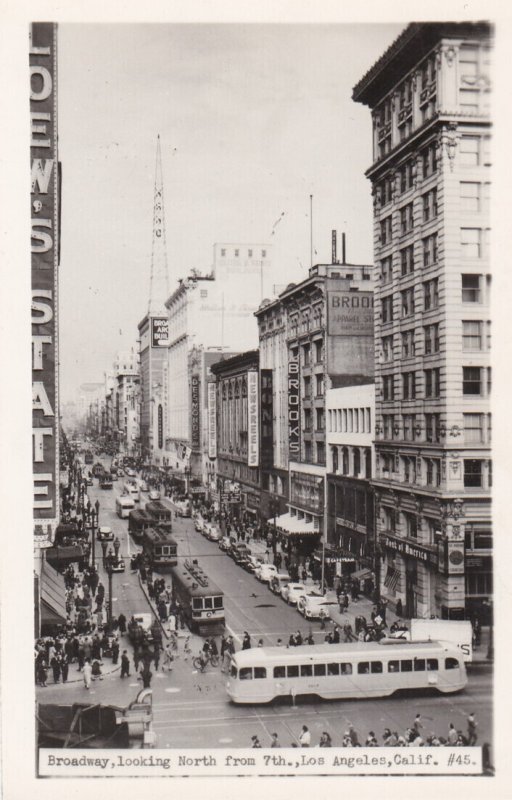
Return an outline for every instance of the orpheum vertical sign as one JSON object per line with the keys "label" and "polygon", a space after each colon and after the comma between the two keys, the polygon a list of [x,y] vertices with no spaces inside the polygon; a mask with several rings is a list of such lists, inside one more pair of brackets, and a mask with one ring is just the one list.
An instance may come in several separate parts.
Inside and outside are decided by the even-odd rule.
{"label": "orpheum vertical sign", "polygon": [[32,291],[31,322],[32,326],[33,468],[34,487],[33,508],[35,545],[42,547],[50,546],[58,519],[59,437],[57,304],[58,272],[58,164],[57,141],[57,25],[50,23],[35,23],[31,26],[29,55],[30,75],[31,220],[31,275]]}

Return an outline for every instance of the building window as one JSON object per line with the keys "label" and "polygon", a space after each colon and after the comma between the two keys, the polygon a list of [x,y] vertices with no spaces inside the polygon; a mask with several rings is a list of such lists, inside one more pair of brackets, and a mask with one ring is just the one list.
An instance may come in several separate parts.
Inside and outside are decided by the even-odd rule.
{"label": "building window", "polygon": [[414,286],[408,289],[401,292],[401,314],[402,318],[414,315],[415,304],[414,301]]}
{"label": "building window", "polygon": [[411,457],[405,456],[402,457],[403,471],[403,478],[405,483],[416,483],[416,457]]}
{"label": "building window", "polygon": [[344,475],[348,475],[349,473],[349,454],[348,449],[349,448],[345,447],[342,450],[342,470]]}
{"label": "building window", "polygon": [[316,409],[316,430],[319,431],[324,431],[325,429],[325,425],[324,410],[322,409]]}
{"label": "building window", "polygon": [[391,177],[387,177],[378,184],[377,190],[378,196],[381,206],[385,206],[392,200],[393,186],[393,180]]}
{"label": "building window", "polygon": [[427,267],[437,263],[438,253],[437,238],[437,234],[433,234],[422,239],[423,253],[423,265]]}
{"label": "building window", "polygon": [[386,507],[385,506],[382,508],[382,512],[384,520],[384,529],[389,532],[395,532],[396,528],[396,513],[395,509]]}
{"label": "building window", "polygon": [[403,193],[412,188],[413,184],[413,164],[412,160],[409,160],[399,168],[400,193]]}
{"label": "building window", "polygon": [[482,350],[482,321],[463,321],[462,324],[463,328],[462,335],[462,349],[466,351],[477,351]]}
{"label": "building window", "polygon": [[438,210],[437,203],[437,187],[422,195],[423,209],[423,221],[427,222],[437,217]]}
{"label": "building window", "polygon": [[404,400],[415,399],[416,395],[415,372],[406,372],[402,374],[402,383],[403,391],[402,395]]}
{"label": "building window", "polygon": [[462,274],[461,278],[462,280],[462,302],[467,303],[481,303],[481,275],[469,274]]}
{"label": "building window", "polygon": [[381,260],[381,279],[383,284],[388,283],[392,281],[393,276],[392,261],[392,257],[388,257]]}
{"label": "building window", "polygon": [[383,434],[385,439],[390,440],[393,438],[394,419],[394,415],[387,414],[382,416],[383,422]]}
{"label": "building window", "polygon": [[426,441],[432,443],[440,441],[440,414],[425,414],[426,432]]}
{"label": "building window", "polygon": [[464,459],[464,487],[482,487],[483,467],[483,460],[468,459]]}
{"label": "building window", "polygon": [[437,308],[439,304],[439,282],[437,278],[427,281],[423,283],[424,297],[424,310],[427,311]]}
{"label": "building window", "polygon": [[436,144],[432,143],[422,151],[423,178],[426,178],[436,173],[437,169],[437,163]]}
{"label": "building window", "polygon": [[459,145],[460,161],[463,166],[478,166],[480,163],[480,137],[462,135],[460,141]]}
{"label": "building window", "polygon": [[311,432],[312,430],[312,414],[311,409],[304,409],[304,428],[305,432]]}
{"label": "building window", "polygon": [[239,249],[235,249],[234,252],[235,257],[239,257]]}
{"label": "building window", "polygon": [[311,377],[307,376],[303,378],[304,386],[304,399],[311,399]]}
{"label": "building window", "polygon": [[486,80],[489,70],[489,51],[485,48],[479,48],[473,45],[460,44],[459,53],[459,102],[461,112],[469,114],[482,113],[487,113],[489,106],[489,89]]}
{"label": "building window", "polygon": [[432,324],[424,327],[424,352],[426,355],[435,353],[439,352],[439,324]]}
{"label": "building window", "polygon": [[320,464],[325,464],[325,444],[322,442],[318,442],[316,443],[317,453],[317,463]]}
{"label": "building window", "polygon": [[324,379],[323,375],[317,375],[315,376],[316,384],[316,397],[323,396],[324,392]]}
{"label": "building window", "polygon": [[414,272],[414,247],[415,246],[411,245],[401,250],[400,251],[401,275],[404,276],[410,274]]}
{"label": "building window", "polygon": [[305,461],[309,463],[313,462],[312,461],[312,445],[310,441],[305,441],[304,443],[304,447]]}
{"label": "building window", "polygon": [[415,345],[414,330],[413,329],[402,332],[401,336],[402,346],[402,357],[410,357],[415,355]]}
{"label": "building window", "polygon": [[263,259],[267,257],[267,252],[264,248],[261,252],[261,256]]}
{"label": "building window", "polygon": [[318,365],[319,364],[323,362],[323,342],[322,340],[318,340],[314,342],[315,350],[315,361]]}
{"label": "building window", "polygon": [[415,441],[415,436],[416,416],[407,414],[408,415],[402,415],[403,429],[403,437],[405,441]]}
{"label": "building window", "polygon": [[298,335],[298,316],[297,316],[290,318],[290,323],[291,333],[294,337]]}
{"label": "building window", "polygon": [[440,459],[426,459],[426,482],[428,486],[437,487],[441,485],[441,480]]}
{"label": "building window", "polygon": [[382,318],[382,322],[385,323],[389,322],[393,320],[393,295],[389,295],[381,299]]}
{"label": "building window", "polygon": [[381,348],[382,358],[382,362],[388,362],[393,360],[393,340],[394,338],[391,334],[390,336],[382,337],[381,342],[382,350]]}
{"label": "building window", "polygon": [[425,398],[438,398],[440,395],[440,371],[439,367],[434,369],[428,369],[424,371],[425,379]]}
{"label": "building window", "polygon": [[480,367],[463,367],[463,395],[482,395],[482,377],[481,373],[482,371]]}
{"label": "building window", "polygon": [[306,366],[310,366],[311,361],[310,360],[310,345],[304,345],[302,349],[303,359],[303,365]]}
{"label": "building window", "polygon": [[385,375],[382,377],[383,383],[383,400],[385,401],[394,400],[394,375]]}
{"label": "building window", "polygon": [[479,444],[484,442],[484,415],[479,413],[467,413],[463,414],[464,426],[464,440],[465,444]]}
{"label": "building window", "polygon": [[460,182],[460,194],[461,210],[469,212],[478,212],[481,210],[480,195],[480,183],[476,182]]}
{"label": "building window", "polygon": [[413,207],[413,203],[409,203],[409,204],[400,209],[400,225],[401,235],[404,235],[409,232],[413,230],[414,224]]}
{"label": "building window", "polygon": [[461,228],[461,254],[463,258],[480,258],[481,254],[481,237],[482,231],[478,228]]}
{"label": "building window", "polygon": [[412,538],[417,538],[418,530],[418,523],[417,516],[413,514],[408,513],[404,513],[406,532],[407,537]]}
{"label": "building window", "polygon": [[382,246],[390,243],[392,238],[392,216],[390,215],[384,219],[380,223],[380,242]]}
{"label": "building window", "polygon": [[226,255],[226,250],[227,249],[223,248],[221,250],[221,257],[225,257]]}

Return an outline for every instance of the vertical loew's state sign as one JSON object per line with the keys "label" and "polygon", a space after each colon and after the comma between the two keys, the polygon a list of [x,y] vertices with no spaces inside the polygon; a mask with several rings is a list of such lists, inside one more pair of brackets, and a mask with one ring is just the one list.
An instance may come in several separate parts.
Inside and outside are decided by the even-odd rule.
{"label": "vertical loew's state sign", "polygon": [[59,238],[59,181],[57,139],[57,26],[53,23],[33,23],[30,27],[29,63],[30,69],[31,244],[31,289],[32,362],[33,497],[34,541],[38,547],[50,546],[59,517],[59,408],[58,385],[58,332],[57,325]]}

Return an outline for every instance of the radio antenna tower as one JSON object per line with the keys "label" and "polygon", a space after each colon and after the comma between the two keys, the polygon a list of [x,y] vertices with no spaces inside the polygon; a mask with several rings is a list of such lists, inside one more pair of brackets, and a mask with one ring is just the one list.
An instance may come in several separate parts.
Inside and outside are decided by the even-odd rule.
{"label": "radio antenna tower", "polygon": [[155,172],[153,226],[150,286],[148,314],[166,314],[165,303],[169,296],[169,288],[166,241],[164,205],[163,180],[161,159],[160,136],[158,133],[157,141],[156,164]]}

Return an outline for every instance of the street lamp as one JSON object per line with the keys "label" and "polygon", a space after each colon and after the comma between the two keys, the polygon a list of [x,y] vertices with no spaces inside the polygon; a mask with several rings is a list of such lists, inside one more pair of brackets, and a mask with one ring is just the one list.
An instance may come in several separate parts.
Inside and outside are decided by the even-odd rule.
{"label": "street lamp", "polygon": [[106,568],[108,576],[108,607],[107,626],[109,631],[113,630],[112,629],[112,582],[113,570],[115,559],[114,553],[110,549],[106,558]]}
{"label": "street lamp", "polygon": [[91,534],[92,540],[91,555],[92,557],[91,566],[95,568],[95,525],[97,525],[98,520],[98,516],[95,512],[95,510],[91,508],[89,512],[90,516],[91,526]]}

